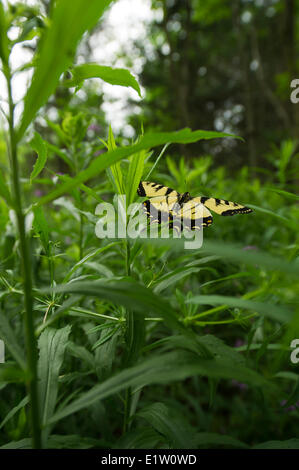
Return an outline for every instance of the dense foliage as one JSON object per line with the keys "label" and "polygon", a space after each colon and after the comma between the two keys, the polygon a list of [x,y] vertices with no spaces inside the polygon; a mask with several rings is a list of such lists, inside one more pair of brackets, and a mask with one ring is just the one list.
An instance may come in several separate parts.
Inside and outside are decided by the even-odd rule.
{"label": "dense foliage", "polygon": [[[83,0],[59,0],[50,9],[50,20],[37,9],[20,4],[16,7],[0,5],[0,55],[8,92],[9,109],[5,111],[0,141],[0,337],[6,344],[6,363],[0,365],[0,445],[5,448],[47,447],[52,448],[213,448],[277,447],[299,448],[297,436],[299,409],[298,365],[291,362],[291,341],[299,336],[298,305],[298,198],[293,191],[296,181],[296,142],[288,135],[272,147],[267,143],[266,167],[252,169],[250,160],[232,171],[225,159],[216,163],[208,151],[215,145],[248,154],[248,142],[216,132],[180,130],[190,122],[173,119],[171,103],[159,101],[160,92],[169,101],[168,76],[164,75],[160,85],[147,78],[162,109],[153,98],[146,105],[159,121],[157,127],[145,119],[145,131],[130,144],[115,136],[97,109],[98,98],[88,79],[92,77],[140,91],[137,81],[127,70],[88,64],[75,67],[75,52],[82,35],[93,28],[110,1],[93,0],[88,10]],[[246,204],[254,210],[253,214],[214,218],[214,224],[205,230],[202,249],[186,250],[181,239],[98,239],[95,233],[97,204],[104,201],[116,204],[116,195],[126,194],[128,204],[138,200],[137,189],[140,180],[148,178],[183,192],[222,198]],[[24,100],[24,107],[19,124],[15,123],[9,55],[15,44],[36,37],[38,45],[32,63],[33,77]],[[220,12],[203,25],[203,31],[215,22],[225,30],[230,2],[204,2]],[[211,115],[208,122],[191,120],[190,127],[214,128]],[[179,44],[194,53],[196,27],[187,44]],[[201,2],[191,2],[196,9],[195,22],[202,22]],[[46,116],[49,102],[59,110],[55,119]],[[17,25],[20,33],[15,42],[9,39],[9,29]],[[79,105],[76,94],[81,87],[85,89],[86,103]],[[208,94],[201,88],[202,98],[208,104]],[[172,12],[165,7],[165,21]],[[208,44],[203,43],[204,53],[208,56]],[[192,144],[193,155],[188,154],[188,144]],[[168,132],[147,132],[152,128]],[[231,97],[238,101],[233,87]],[[192,54],[187,60],[196,64]],[[158,61],[152,71],[157,75]],[[71,27],[65,28],[66,17]]]}

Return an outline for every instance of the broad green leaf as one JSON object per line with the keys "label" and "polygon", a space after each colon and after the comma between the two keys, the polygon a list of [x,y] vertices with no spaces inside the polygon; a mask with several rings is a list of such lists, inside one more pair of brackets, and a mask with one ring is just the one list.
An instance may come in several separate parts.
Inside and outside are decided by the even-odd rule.
{"label": "broad green leaf", "polygon": [[[39,381],[38,385],[41,410],[41,418],[43,426],[52,417],[56,404],[58,392],[58,378],[60,369],[62,365],[64,355],[69,335],[71,330],[71,326],[67,326],[58,330],[52,328],[48,328],[41,333],[38,342],[39,351],[38,370],[38,375]],[[45,442],[46,440],[50,429],[44,428],[43,431],[43,438]]]}
{"label": "broad green leaf", "polygon": [[30,176],[30,181],[32,184],[32,182],[40,173],[43,169],[47,161],[47,146],[46,144],[40,135],[36,131],[33,138],[30,143],[31,146],[38,156],[32,172]]}
{"label": "broad green leaf", "polygon": [[104,10],[111,2],[111,0],[90,0],[87,9],[85,0],[60,0],[52,5],[52,13],[49,27],[44,32],[39,44],[36,64],[30,87],[25,97],[24,104],[24,108],[18,133],[18,140],[21,139],[28,126],[34,118],[36,113],[46,102],[57,86],[60,76],[69,68],[72,63],[78,43],[85,31],[89,30],[96,25]]}
{"label": "broad green leaf", "polygon": [[64,81],[64,85],[71,87],[75,87],[81,84],[84,80],[92,78],[99,78],[104,81],[110,84],[114,85],[118,85],[128,87],[132,87],[138,94],[141,97],[140,87],[137,81],[134,77],[128,70],[121,68],[115,68],[89,63],[91,64],[85,64],[74,67],[71,71],[72,75],[72,79]]}
{"label": "broad green leaf", "polygon": [[84,393],[78,398],[64,408],[59,410],[50,420],[47,424],[52,424],[63,418],[91,405],[96,402],[130,387],[138,387],[153,384],[165,384],[174,381],[180,381],[192,376],[199,375],[215,378],[235,379],[256,386],[260,387],[264,386],[268,388],[274,390],[274,386],[256,372],[243,366],[233,365],[226,359],[221,358],[209,359],[202,358],[193,353],[182,351],[176,351],[171,353],[161,354],[145,360],[136,366],[126,369],[113,376]]}
{"label": "broad green leaf", "polygon": [[165,437],[170,444],[172,448],[185,449],[192,448],[192,442],[190,446],[190,438],[192,429],[184,422],[183,417],[179,415],[162,403],[154,403],[144,408],[137,413],[137,416],[146,420],[150,426],[151,426]]}
{"label": "broad green leaf", "polygon": [[293,313],[285,307],[282,307],[275,305],[262,302],[253,301],[239,298],[222,296],[216,295],[199,295],[187,300],[185,302],[201,305],[222,305],[220,304],[226,305],[229,307],[235,307],[247,309],[251,310],[256,311],[272,319],[283,323],[287,323],[291,321],[293,317]]}
{"label": "broad green leaf", "polygon": [[52,192],[40,199],[40,201],[36,204],[41,205],[47,203],[66,193],[75,187],[91,178],[95,177],[105,169],[122,159],[134,154],[142,150],[147,150],[153,147],[166,144],[167,143],[190,143],[202,140],[207,140],[217,138],[229,137],[234,138],[239,138],[239,137],[229,134],[219,132],[198,130],[196,131],[191,131],[188,127],[179,131],[173,132],[146,134],[140,138],[140,141],[130,146],[115,149],[109,151],[105,154],[100,156],[93,160],[89,166],[70,181],[63,184]]}

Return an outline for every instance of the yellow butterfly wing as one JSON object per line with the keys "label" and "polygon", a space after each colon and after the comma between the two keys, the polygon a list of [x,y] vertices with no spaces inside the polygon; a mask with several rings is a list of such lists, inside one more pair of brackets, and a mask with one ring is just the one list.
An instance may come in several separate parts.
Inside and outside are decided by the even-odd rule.
{"label": "yellow butterfly wing", "polygon": [[138,195],[142,197],[149,197],[151,198],[160,196],[175,197],[178,199],[180,195],[178,192],[161,184],[150,182],[145,181],[141,181],[137,190]]}
{"label": "yellow butterfly wing", "polygon": [[208,209],[201,203],[196,200],[198,198],[191,198],[190,200],[182,204],[180,211],[181,218],[184,223],[184,227],[192,230],[201,229],[201,227],[209,226],[213,223],[213,219],[212,215]]}
{"label": "yellow butterfly wing", "polygon": [[204,205],[208,209],[220,215],[225,216],[231,216],[237,214],[251,213],[253,211],[250,208],[234,202],[221,199],[205,197],[197,197],[192,199],[193,200]]}

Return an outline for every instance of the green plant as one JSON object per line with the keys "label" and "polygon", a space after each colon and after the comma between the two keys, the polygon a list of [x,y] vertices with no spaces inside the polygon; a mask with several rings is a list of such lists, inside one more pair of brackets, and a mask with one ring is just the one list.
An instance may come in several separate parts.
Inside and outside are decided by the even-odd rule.
{"label": "green plant", "polygon": [[[289,360],[291,339],[299,333],[296,297],[298,281],[297,205],[288,203],[298,197],[269,177],[269,186],[263,186],[258,178],[250,179],[248,168],[243,167],[233,178],[223,166],[214,167],[212,157],[205,155],[191,162],[180,156],[179,162],[167,152],[170,143],[184,144],[217,138],[235,137],[224,133],[185,129],[176,132],[144,133],[129,145],[122,145],[109,127],[107,142],[104,135],[88,137],[91,113],[63,108],[57,121],[46,120],[50,135],[37,132],[27,137],[26,131],[57,86],[84,86],[83,81],[96,77],[140,91],[138,84],[128,71],[88,64],[77,67],[72,64],[76,47],[84,32],[93,27],[109,2],[93,1],[87,12],[84,1],[59,0],[52,9],[50,21],[33,11],[32,34],[36,32],[40,37],[34,63],[33,78],[24,100],[24,109],[19,126],[15,124],[9,58],[13,45],[6,34],[16,18],[0,4],[0,55],[9,93],[10,107],[8,121],[1,134],[9,133],[10,172],[2,160],[3,170],[0,174],[0,225],[3,236],[0,241],[0,336],[7,344],[8,360],[0,369],[1,400],[0,444],[5,448],[42,447],[130,448],[143,447],[197,448],[216,446],[232,447],[267,446],[274,439],[282,442],[278,446],[284,447],[295,434],[295,426],[287,410],[298,402],[298,374]],[[184,250],[182,240],[97,239],[95,235],[95,204],[125,194],[127,206],[135,200],[139,180],[149,178],[189,192],[242,201],[255,209],[251,217],[216,219],[212,227],[204,233],[204,246],[199,250]],[[25,39],[29,21],[19,12],[22,25],[20,40]],[[283,176],[289,159],[285,157],[279,167]],[[247,426],[252,415],[256,417],[256,426]],[[57,44],[64,44],[57,60]],[[65,28],[66,17],[73,28]],[[155,147],[163,148],[156,157]],[[34,151],[34,164],[28,161]],[[65,173],[58,171],[62,162]],[[278,404],[285,399],[284,409]],[[298,447],[298,439],[291,444]]]}

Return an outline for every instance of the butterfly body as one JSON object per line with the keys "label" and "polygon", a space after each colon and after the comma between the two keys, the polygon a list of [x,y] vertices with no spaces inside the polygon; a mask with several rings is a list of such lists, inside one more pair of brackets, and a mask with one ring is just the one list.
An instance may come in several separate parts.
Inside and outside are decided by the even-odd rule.
{"label": "butterfly body", "polygon": [[252,212],[252,209],[237,203],[222,199],[206,197],[192,197],[188,191],[182,194],[172,189],[157,183],[142,181],[139,185],[137,192],[139,196],[151,198],[143,202],[144,209],[151,223],[157,223],[168,222],[171,227],[181,225],[181,229],[188,228],[192,230],[201,229],[202,227],[212,225],[213,219],[210,210],[220,215],[225,216],[248,213]]}

